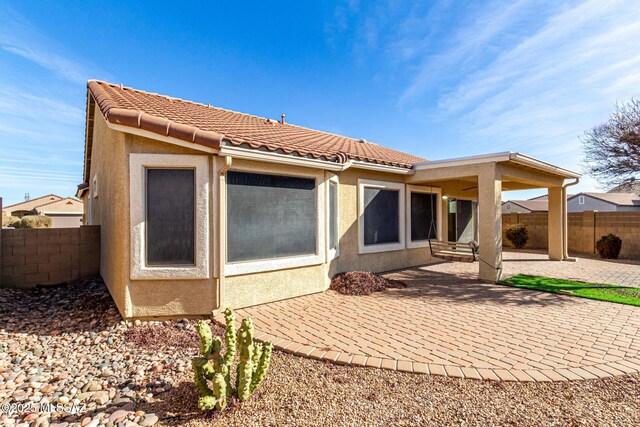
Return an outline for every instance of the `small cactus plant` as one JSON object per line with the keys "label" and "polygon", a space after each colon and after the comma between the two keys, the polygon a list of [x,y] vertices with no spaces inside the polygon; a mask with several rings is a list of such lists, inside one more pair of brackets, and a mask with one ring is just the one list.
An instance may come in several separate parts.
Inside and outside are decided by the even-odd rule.
{"label": "small cactus plant", "polygon": [[[268,369],[273,347],[271,341],[263,344],[253,342],[254,331],[252,320],[247,318],[243,320],[240,328],[235,332],[235,319],[232,310],[228,309],[224,313],[226,328],[224,339],[226,350],[223,356],[222,351],[222,340],[218,337],[213,337],[210,326],[201,320],[196,325],[196,331],[200,339],[200,355],[191,359],[194,372],[194,380],[199,394],[198,407],[203,410],[224,410],[228,400],[234,394],[242,401],[248,400],[264,379]],[[237,351],[240,358],[236,371],[235,390],[232,386],[231,373],[231,367],[235,359]]]}

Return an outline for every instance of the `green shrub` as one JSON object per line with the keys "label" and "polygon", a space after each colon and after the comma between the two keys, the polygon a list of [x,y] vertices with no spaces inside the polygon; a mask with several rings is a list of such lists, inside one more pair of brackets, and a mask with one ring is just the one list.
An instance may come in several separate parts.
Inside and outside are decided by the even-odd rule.
{"label": "green shrub", "polygon": [[528,240],[528,230],[524,224],[516,224],[509,227],[506,231],[506,237],[510,242],[515,249],[521,249],[525,247]]}
{"label": "green shrub", "polygon": [[617,259],[620,253],[622,244],[622,240],[614,234],[609,234],[605,236],[602,236],[596,243],[596,247],[597,251],[603,259]]}
{"label": "green shrub", "polygon": [[[194,380],[199,394],[198,405],[201,410],[224,410],[230,397],[235,394],[240,401],[245,401],[251,396],[264,379],[268,369],[273,347],[271,342],[260,344],[253,341],[254,330],[252,321],[249,317],[243,320],[239,329],[235,332],[235,319],[232,311],[228,309],[224,311],[226,327],[225,340],[226,353],[222,355],[222,339],[218,337],[213,338],[210,326],[203,321],[199,321],[196,325],[196,331],[200,339],[200,355],[191,359],[194,372]],[[240,359],[236,369],[236,379],[232,382],[231,375],[232,365],[237,351]]]}
{"label": "green shrub", "polygon": [[10,227],[19,228],[20,226],[21,218],[14,216],[4,216],[3,214],[2,219],[2,227]]}
{"label": "green shrub", "polygon": [[51,228],[52,224],[52,220],[48,217],[43,215],[30,215],[22,217],[19,228]]}

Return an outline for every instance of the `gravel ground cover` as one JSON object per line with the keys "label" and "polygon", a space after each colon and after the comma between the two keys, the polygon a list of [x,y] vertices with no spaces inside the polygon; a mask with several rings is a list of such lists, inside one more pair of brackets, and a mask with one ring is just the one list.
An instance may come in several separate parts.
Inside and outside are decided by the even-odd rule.
{"label": "gravel ground cover", "polygon": [[450,425],[487,426],[640,426],[640,376],[617,377],[601,380],[549,383],[519,383],[480,381],[405,373],[361,367],[338,366],[274,351],[268,376],[252,399],[241,405],[233,401],[224,414],[202,414],[196,406],[197,394],[192,386],[190,375],[178,377],[175,387],[143,408],[161,415],[161,424],[169,426],[442,426]]}
{"label": "gravel ground cover", "polygon": [[[0,405],[78,402],[78,414],[38,412],[0,413],[0,426],[103,426],[113,427],[165,425],[175,426],[224,425],[297,425],[358,425],[577,425],[640,425],[640,375],[589,381],[556,383],[498,383],[419,375],[373,369],[332,365],[275,351],[267,379],[249,402],[242,404],[232,401],[225,413],[203,413],[197,409],[197,394],[193,385],[189,359],[197,352],[193,321],[141,322],[130,324],[122,322],[101,280],[93,280],[67,287],[31,292],[0,289]],[[223,333],[219,327],[214,333]]]}
{"label": "gravel ground cover", "polygon": [[[28,291],[0,289],[0,425],[10,427],[83,425],[88,427],[130,425],[152,426],[158,421],[156,414],[144,412],[138,409],[139,404],[172,388],[172,376],[190,369],[190,347],[184,347],[185,335],[197,342],[189,321],[162,323],[156,322],[132,328],[123,322],[101,280],[89,280],[65,287]],[[144,331],[152,327],[164,330],[151,337],[158,340],[156,347],[135,344],[149,334]]]}

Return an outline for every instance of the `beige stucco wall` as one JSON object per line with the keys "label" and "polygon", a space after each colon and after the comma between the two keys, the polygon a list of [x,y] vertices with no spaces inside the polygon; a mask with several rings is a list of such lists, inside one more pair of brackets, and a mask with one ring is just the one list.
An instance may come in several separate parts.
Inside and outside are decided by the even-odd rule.
{"label": "beige stucco wall", "polygon": [[[123,317],[130,318],[142,318],[187,315],[206,315],[211,312],[215,300],[216,284],[212,268],[210,279],[198,280],[130,280],[131,243],[129,229],[130,231],[129,153],[202,154],[193,150],[160,142],[139,136],[127,134],[109,129],[103,117],[97,112],[94,128],[90,183],[98,175],[99,196],[93,199],[91,204],[93,224],[102,225],[102,249],[101,274]],[[82,200],[88,209],[87,194]]]}
{"label": "beige stucco wall", "polygon": [[361,270],[376,272],[382,272],[412,266],[421,265],[431,262],[429,248],[406,249],[393,251],[363,254],[359,254],[359,227],[358,218],[359,214],[358,199],[359,195],[358,186],[358,179],[394,182],[403,182],[404,176],[396,174],[384,173],[359,169],[351,168],[339,173],[339,228],[341,236],[339,240],[340,254],[336,261],[337,272]]}
{"label": "beige stucco wall", "polygon": [[121,133],[112,131],[108,128],[103,117],[98,112],[95,122],[93,134],[93,144],[91,156],[91,169],[89,179],[90,183],[97,174],[99,178],[99,196],[92,200],[89,208],[88,195],[92,190],[91,186],[84,196],[83,201],[86,210],[91,209],[92,225],[101,225],[101,255],[100,272],[121,314],[126,318],[127,310],[125,302],[125,296],[127,281],[128,254],[126,250],[128,217],[127,188],[128,182],[126,164],[127,154],[125,144],[125,135]]}
{"label": "beige stucco wall", "polygon": [[82,224],[82,214],[67,215],[53,214],[47,214],[52,220],[52,224],[51,228],[61,228],[80,227]]}
{"label": "beige stucco wall", "polygon": [[[428,247],[363,254],[359,254],[358,197],[358,180],[362,179],[403,183],[406,177],[402,175],[352,168],[336,174],[339,180],[339,256],[331,260],[326,257],[324,261],[315,265],[225,277],[223,282],[222,303],[218,308],[217,245],[219,212],[218,197],[219,172],[224,160],[212,154],[210,172],[211,210],[210,214],[211,238],[209,250],[210,262],[210,278],[193,280],[131,280],[130,197],[129,153],[204,154],[190,149],[109,129],[103,117],[96,111],[93,140],[90,181],[98,174],[99,195],[91,203],[93,224],[102,225],[102,252],[101,273],[123,317],[128,318],[174,317],[181,316],[205,316],[215,309],[229,307],[238,308],[327,290],[332,275],[342,271],[361,270],[380,272],[431,263]],[[260,172],[306,174],[313,170],[307,168],[234,159],[232,167]],[[89,208],[86,194],[83,198],[85,210]],[[327,232],[323,222],[319,229],[322,234]],[[322,172],[325,181],[333,174]]]}

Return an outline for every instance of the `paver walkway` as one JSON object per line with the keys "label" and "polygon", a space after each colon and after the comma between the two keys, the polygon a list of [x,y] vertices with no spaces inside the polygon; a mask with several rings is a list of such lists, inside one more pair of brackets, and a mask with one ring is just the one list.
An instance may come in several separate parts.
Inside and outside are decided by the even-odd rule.
{"label": "paver walkway", "polygon": [[[253,318],[259,340],[271,340],[277,348],[303,356],[345,364],[379,367],[404,371],[480,379],[514,381],[555,381],[591,379],[640,371],[640,307],[635,307],[535,291],[482,283],[477,280],[477,264],[442,263],[397,272],[389,276],[408,282],[406,289],[392,289],[367,296],[347,296],[330,291],[238,310],[237,316]],[[632,285],[637,283],[640,272],[639,263],[618,263],[582,258],[577,263],[548,261],[545,254],[505,252],[505,276],[521,273]]]}

